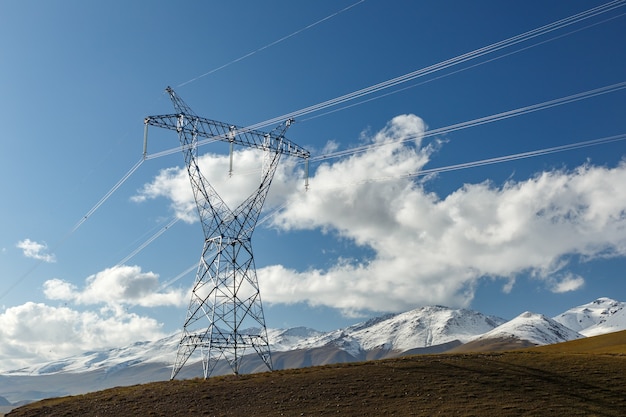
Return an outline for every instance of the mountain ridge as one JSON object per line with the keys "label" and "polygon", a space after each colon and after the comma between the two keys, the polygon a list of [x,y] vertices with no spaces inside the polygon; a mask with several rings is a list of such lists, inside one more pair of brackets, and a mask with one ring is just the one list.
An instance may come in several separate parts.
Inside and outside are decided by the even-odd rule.
{"label": "mountain ridge", "polygon": [[[536,313],[526,312],[509,321],[471,310],[434,306],[421,307],[407,312],[380,316],[342,329],[324,332],[304,327],[268,330],[275,369],[297,368],[335,363],[371,360],[425,353],[437,353],[470,350],[499,350],[550,344],[583,338],[585,329],[590,329],[594,332],[606,332],[626,329],[625,303],[604,297],[568,310],[552,319]],[[78,394],[117,385],[126,385],[170,379],[170,368],[178,343],[178,335],[171,335],[158,341],[138,342],[126,347],[85,353],[0,374],[1,395],[13,403],[26,399],[33,400],[54,396]],[[260,372],[266,369],[255,355],[247,355],[242,373]],[[200,360],[191,360],[179,376],[183,378],[201,377]],[[226,364],[218,364],[213,375],[227,374],[231,371]],[[579,323],[580,332],[572,329],[562,323]]]}

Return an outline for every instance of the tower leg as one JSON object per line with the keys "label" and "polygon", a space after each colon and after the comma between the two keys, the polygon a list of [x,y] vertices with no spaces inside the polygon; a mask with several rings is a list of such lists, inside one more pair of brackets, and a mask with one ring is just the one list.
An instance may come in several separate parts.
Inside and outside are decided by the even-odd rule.
{"label": "tower leg", "polygon": [[[179,344],[175,364],[172,371],[171,379],[175,378],[197,347],[200,347],[205,378],[211,375],[219,360],[226,360],[234,374],[238,374],[244,354],[255,351],[268,369],[272,371],[272,364],[268,338],[250,240],[246,237],[244,231],[244,236],[233,238],[220,237],[211,239],[205,243],[190,301],[187,316]],[[232,225],[240,229],[239,222]]]}

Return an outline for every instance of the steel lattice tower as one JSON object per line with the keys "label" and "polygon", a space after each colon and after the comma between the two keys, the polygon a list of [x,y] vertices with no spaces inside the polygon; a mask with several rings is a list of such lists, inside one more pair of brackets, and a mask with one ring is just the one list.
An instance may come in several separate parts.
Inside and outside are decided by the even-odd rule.
{"label": "steel lattice tower", "polygon": [[[168,86],[167,91],[177,113],[157,116],[150,116],[145,119],[145,147],[148,125],[177,131],[204,234],[204,244],[179,345],[171,379],[175,378],[194,351],[200,347],[205,379],[210,375],[219,360],[227,360],[234,373],[238,375],[242,358],[248,348],[255,350],[268,368],[272,370],[271,355],[252,250],[251,237],[266,197],[281,155],[286,154],[307,160],[311,153],[283,137],[292,120],[285,122],[269,133],[239,127],[199,117]],[[265,152],[261,181],[259,188],[234,210],[229,208],[202,174],[197,162],[198,152],[198,138],[224,141],[230,143],[230,160],[232,165],[233,146],[238,145],[260,149]]]}

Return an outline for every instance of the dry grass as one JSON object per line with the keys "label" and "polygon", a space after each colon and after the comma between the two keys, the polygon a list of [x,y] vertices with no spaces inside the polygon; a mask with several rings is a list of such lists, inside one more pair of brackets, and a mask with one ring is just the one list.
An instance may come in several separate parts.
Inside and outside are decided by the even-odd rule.
{"label": "dry grass", "polygon": [[575,340],[565,343],[543,346],[534,348],[534,350],[544,352],[558,352],[581,353],[621,354],[626,354],[626,331],[621,331],[598,336]]}
{"label": "dry grass", "polygon": [[[531,349],[507,352],[423,355],[369,362],[326,366],[251,375],[164,382],[112,389],[84,395],[45,400],[16,409],[7,416],[111,416],[130,415],[153,416],[187,415],[216,416],[336,415],[373,416],[387,415],[412,416],[623,416],[626,409],[626,354],[623,350],[610,354],[586,353],[581,345],[562,344],[559,349]],[[588,348],[597,352],[598,346]],[[604,341],[604,349],[610,349]]]}
{"label": "dry grass", "polygon": [[111,389],[86,395],[45,400],[14,410],[9,416],[55,415],[60,416],[112,416],[129,415],[156,416],[193,414],[228,416],[322,415],[337,414],[366,416],[389,415],[510,416],[539,415],[562,416],[623,416],[626,409],[626,355],[605,355],[523,352],[493,354],[428,355],[337,366],[328,366],[233,377],[221,377],[204,380],[173,381]]}

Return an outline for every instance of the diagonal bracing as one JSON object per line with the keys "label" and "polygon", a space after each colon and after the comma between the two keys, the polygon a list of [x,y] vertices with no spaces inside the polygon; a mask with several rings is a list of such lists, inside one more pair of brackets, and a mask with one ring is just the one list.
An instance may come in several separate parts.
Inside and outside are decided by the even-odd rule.
{"label": "diagonal bracing", "polygon": [[[171,378],[175,378],[195,350],[199,348],[202,358],[204,377],[210,376],[219,360],[226,360],[235,374],[239,373],[242,359],[246,351],[255,351],[268,368],[272,370],[272,361],[251,244],[251,238],[281,155],[286,154],[308,160],[311,153],[283,137],[292,122],[288,120],[269,133],[239,127],[199,117],[168,86],[167,91],[177,113],[158,116],[150,116],[145,119],[146,136],[149,125],[176,131],[179,138],[204,234],[204,243]],[[198,138],[224,141],[230,143],[232,164],[232,150],[234,145],[256,148],[265,151],[261,180],[259,188],[233,211],[228,207],[201,172],[197,162],[197,148]]]}

